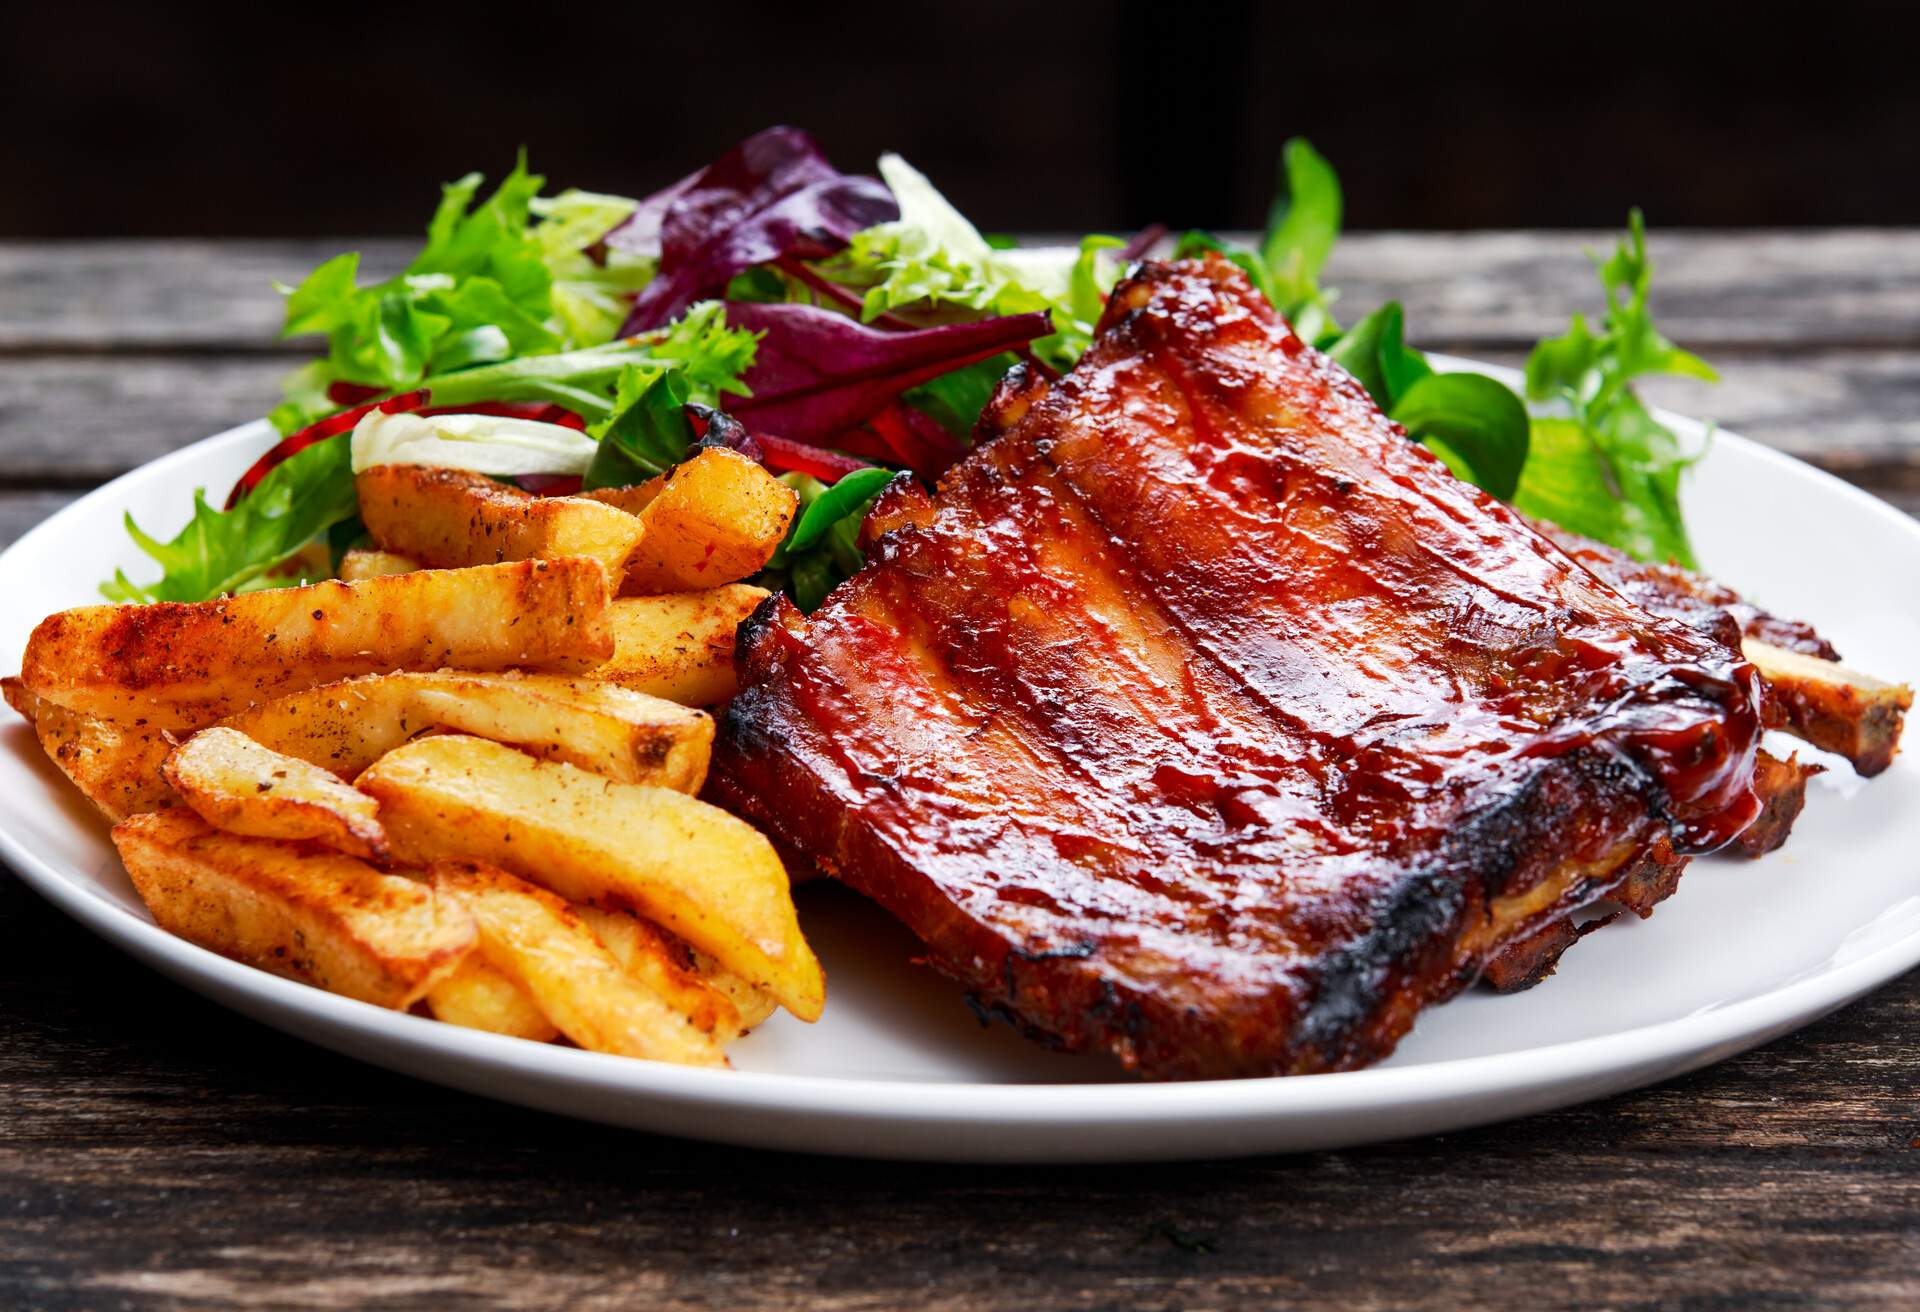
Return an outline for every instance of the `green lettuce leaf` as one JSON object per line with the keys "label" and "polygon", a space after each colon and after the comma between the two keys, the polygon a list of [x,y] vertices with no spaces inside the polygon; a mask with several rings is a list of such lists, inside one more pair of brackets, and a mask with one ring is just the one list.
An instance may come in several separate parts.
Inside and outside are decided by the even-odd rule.
{"label": "green lettuce leaf", "polygon": [[612,338],[626,309],[622,296],[646,284],[652,273],[651,262],[599,248],[600,237],[633,209],[634,201],[579,191],[539,201],[542,178],[527,171],[524,155],[489,197],[477,202],[482,177],[473,173],[445,186],[421,251],[402,273],[379,283],[359,285],[359,255],[350,252],[325,262],[286,293],[285,337],[325,334],[328,354],[286,380],[286,399],[270,416],[282,433],[295,431],[338,407],[327,396],[327,384],[342,382],[386,392],[406,391],[433,377],[525,357],[603,344]]}
{"label": "green lettuce leaf", "polygon": [[685,413],[689,390],[683,373],[677,369],[628,365],[619,376],[612,414],[603,422],[588,425],[588,434],[600,442],[583,478],[583,490],[636,485],[659,475],[683,459],[697,438]]}
{"label": "green lettuce leaf", "polygon": [[1003,248],[990,243],[925,177],[895,154],[880,159],[880,173],[900,206],[900,218],[856,233],[846,249],[817,266],[823,278],[861,293],[861,316],[868,323],[884,314],[897,314],[919,324],[1044,311],[1051,313],[1057,332],[1032,344],[1035,355],[1058,369],[1070,368],[1091,338],[1092,327],[1119,272],[1117,261],[1100,253],[1125,245],[1119,238],[1088,236],[1075,248]]}
{"label": "green lettuce leaf", "polygon": [[830,486],[804,474],[785,474],[779,480],[795,490],[800,504],[791,530],[755,582],[769,590],[786,591],[803,612],[812,613],[838,584],[859,571],[865,560],[858,544],[859,530],[873,501],[898,472],[877,467],[849,473]]}
{"label": "green lettuce leaf", "polygon": [[1714,382],[1718,375],[1703,359],[1674,345],[1655,329],[1648,304],[1653,266],[1646,252],[1643,216],[1637,208],[1630,213],[1627,232],[1609,257],[1595,261],[1608,306],[1597,332],[1577,313],[1563,336],[1540,341],[1527,360],[1526,385],[1530,401],[1563,405],[1571,418],[1536,419],[1533,426],[1533,455],[1514,501],[1519,509],[1615,546],[1643,560],[1696,564],[1679,506],[1680,475],[1705,452],[1686,449],[1676,434],[1655,419],[1631,387],[1635,377],[1670,373]]}
{"label": "green lettuce leaf", "polygon": [[121,570],[100,591],[115,602],[200,601],[261,586],[285,586],[310,580],[301,574],[269,573],[321,534],[356,517],[357,509],[350,459],[350,434],[343,433],[303,449],[273,468],[255,489],[231,511],[216,510],[206,501],[204,489],[195,490],[192,519],[170,540],[162,543],[141,529],[129,513],[125,529],[140,548],[163,568],[161,579],[149,584],[136,584]]}
{"label": "green lettuce leaf", "polygon": [[1317,344],[1329,330],[1338,331],[1328,310],[1332,295],[1323,292],[1317,279],[1340,233],[1343,217],[1343,193],[1334,169],[1304,138],[1292,138],[1283,147],[1276,193],[1259,252],[1273,282],[1274,302],[1304,341]]}
{"label": "green lettuce leaf", "polygon": [[630,307],[630,296],[651,282],[658,261],[626,249],[602,245],[602,237],[632,215],[637,203],[628,198],[570,189],[550,198],[533,198],[529,207],[540,221],[534,229],[552,284],[552,306],[566,340],[576,345],[606,342],[614,338]]}
{"label": "green lettuce leaf", "polygon": [[1390,416],[1438,454],[1455,473],[1504,501],[1514,498],[1530,451],[1530,420],[1521,398],[1497,381],[1479,374],[1464,373],[1427,374],[1411,383],[1390,408]]}
{"label": "green lettuce leaf", "polygon": [[460,406],[486,401],[543,401],[561,405],[582,416],[592,426],[605,424],[619,407],[615,387],[628,367],[670,365],[683,379],[689,400],[716,405],[721,391],[745,396],[748,390],[740,377],[753,363],[758,337],[754,332],[729,327],[720,302],[701,302],[661,332],[556,354],[524,356],[499,363],[424,378],[434,406]]}

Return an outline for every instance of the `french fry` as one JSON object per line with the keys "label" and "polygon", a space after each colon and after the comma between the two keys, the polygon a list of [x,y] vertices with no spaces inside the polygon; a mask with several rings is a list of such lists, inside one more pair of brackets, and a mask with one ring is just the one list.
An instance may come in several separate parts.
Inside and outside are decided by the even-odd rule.
{"label": "french fry", "polygon": [[577,905],[573,910],[634,978],[669,1002],[698,1028],[723,1044],[738,1036],[742,1028],[739,1012],[729,999],[692,973],[692,951],[631,913]]}
{"label": "french fry", "polygon": [[723,998],[730,1006],[730,1022],[735,1033],[742,1033],[770,1017],[780,1004],[771,994],[721,966],[714,958],[665,933],[652,923],[624,911],[611,911],[589,906],[576,906],[576,910],[616,956],[654,990],[672,998],[691,1016],[698,1016],[696,1001],[702,994],[687,990],[688,981]]}
{"label": "french fry", "polygon": [[266,970],[387,1008],[407,1008],[448,975],[476,944],[476,929],[471,916],[415,880],[383,873],[354,858],[276,841],[219,832],[183,807],[133,818],[116,825],[112,836],[135,887],[162,928],[192,942]]}
{"label": "french fry", "polygon": [[542,759],[561,761],[620,782],[655,785],[695,794],[704,782],[714,734],[714,721],[706,713],[614,684],[552,676],[444,674],[417,676],[411,707],[416,715],[440,727],[514,745]]}
{"label": "french fry", "polygon": [[732,584],[707,590],[618,599],[611,604],[606,615],[615,646],[613,658],[593,672],[594,677],[689,706],[709,706],[730,698],[737,690],[734,657],[735,631],[769,593],[747,584]]}
{"label": "french fry", "polygon": [[723,966],[709,954],[689,947],[692,971],[701,981],[730,1000],[738,1013],[742,1034],[766,1021],[779,1008],[779,1001],[771,993]]}
{"label": "french fry", "polygon": [[341,558],[338,573],[342,581],[355,582],[373,578],[415,572],[425,567],[421,563],[409,557],[377,549],[351,548]]}
{"label": "french fry", "polygon": [[469,471],[408,465],[376,465],[354,477],[361,517],[374,541],[385,550],[418,560],[431,567],[460,567],[508,561],[586,556],[600,561],[616,584],[626,573],[647,531],[637,518],[603,502],[574,497],[538,497]]}
{"label": "french fry", "polygon": [[6,701],[31,724],[44,751],[86,797],[111,821],[175,805],[177,799],[161,775],[161,766],[175,746],[168,733],[150,723],[122,723],[73,712],[37,697],[16,678],[0,679]]}
{"label": "french fry", "polygon": [[646,532],[626,572],[625,594],[650,594],[707,589],[748,577],[763,568],[784,537],[797,507],[797,495],[754,461],[731,450],[709,447],[648,483],[629,488],[600,490],[583,495],[637,515]]}
{"label": "french fry", "polygon": [[705,1066],[725,1066],[725,1057],[713,1034],[704,1033],[660,996],[638,983],[561,898],[482,862],[438,861],[427,872],[436,895],[465,908],[479,925],[479,950],[487,963],[520,984],[561,1033],[588,1050]]}
{"label": "french fry", "polygon": [[544,761],[481,739],[448,735],[419,739],[385,755],[361,775],[358,786],[381,801],[381,818],[397,857],[412,862],[466,857],[490,862],[551,889],[569,901],[641,914],[771,994],[801,1019],[816,1019],[824,1002],[824,981],[817,961],[799,929],[785,870],[764,835],[723,811],[671,790],[612,782],[564,764]]}
{"label": "french fry", "polygon": [[418,676],[411,674],[382,674],[346,679],[288,693],[222,719],[221,725],[242,733],[271,750],[316,765],[349,782],[374,761],[432,725],[413,714],[412,701]]}
{"label": "french fry", "polygon": [[435,1019],[475,1029],[546,1043],[559,1036],[559,1030],[539,1008],[530,994],[513,978],[490,965],[477,952],[463,959],[453,971],[433,986],[424,998]]}
{"label": "french fry", "polygon": [[415,573],[252,593],[206,602],[84,607],[51,615],[35,629],[23,660],[22,683],[37,695],[70,709],[111,718],[173,718],[163,728],[196,727],[282,693],[373,671],[454,666],[475,671],[523,667],[581,672],[602,664],[614,654],[605,618],[607,583],[604,568],[588,558],[569,558]]}
{"label": "french fry", "polygon": [[232,728],[214,727],[199,732],[171,754],[162,768],[163,777],[202,819],[228,833],[293,841],[314,840],[348,855],[381,862],[388,858],[386,837],[378,819],[378,804],[319,766],[271,750]]}
{"label": "french fry", "polygon": [[438,672],[367,676],[293,693],[230,717],[224,723],[276,751],[303,760],[350,781],[381,756],[429,728],[450,728],[513,744],[542,758],[560,760],[623,782],[648,783],[694,793],[704,781],[714,728],[709,716],[663,700],[592,680],[549,675]]}

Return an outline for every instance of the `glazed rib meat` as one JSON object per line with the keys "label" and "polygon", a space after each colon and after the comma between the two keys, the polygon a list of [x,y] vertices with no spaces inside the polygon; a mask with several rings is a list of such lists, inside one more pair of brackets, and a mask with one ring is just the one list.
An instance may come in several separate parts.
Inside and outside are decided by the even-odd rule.
{"label": "glazed rib meat", "polygon": [[1049,388],[1010,378],[982,420],[984,442],[928,496],[896,483],[868,518],[869,565],[809,618],[776,597],[741,629],[741,693],[730,703],[715,764],[719,798],[889,909],[922,938],[931,963],[1035,1037],[1071,1049],[1104,1050],[1149,1077],[1211,1077],[1356,1068],[1387,1055],[1422,1008],[1465,987],[1497,953],[1617,890],[1672,883],[1689,853],[1721,845],[1753,819],[1758,685],[1753,668],[1712,637],[1642,610],[1404,437],[1349,376],[1303,344],[1224,260],[1143,266],[1113,294],[1097,340],[1074,372]]}
{"label": "glazed rib meat", "polygon": [[[1574,558],[1650,612],[1684,622],[1742,652],[1757,668],[1767,689],[1766,722],[1822,749],[1846,757],[1859,774],[1868,778],[1885,770],[1895,757],[1912,700],[1912,690],[1845,667],[1832,644],[1807,623],[1777,617],[1757,607],[1723,584],[1677,566],[1639,562],[1615,549],[1550,526],[1535,525]],[[1751,830],[1742,840],[1757,850],[1772,850]],[[1761,832],[1785,838],[1785,828],[1776,825]]]}

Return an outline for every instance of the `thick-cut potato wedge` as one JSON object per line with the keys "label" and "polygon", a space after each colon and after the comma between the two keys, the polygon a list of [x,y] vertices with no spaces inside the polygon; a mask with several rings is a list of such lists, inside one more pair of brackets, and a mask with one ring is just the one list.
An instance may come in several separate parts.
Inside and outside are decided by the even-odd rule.
{"label": "thick-cut potato wedge", "polygon": [[576,902],[637,912],[767,991],[803,1020],[817,1018],[825,997],[822,972],[798,925],[785,870],[764,835],[717,808],[671,790],[615,783],[564,764],[542,761],[486,740],[445,734],[416,740],[380,759],[359,778],[359,787],[377,798],[395,855],[410,862],[465,857],[491,862]]}
{"label": "thick-cut potato wedge", "polygon": [[363,581],[372,578],[415,572],[425,567],[419,561],[396,553],[375,549],[351,548],[342,556],[338,572],[340,579],[349,582]]}
{"label": "thick-cut potato wedge", "polygon": [[448,974],[477,943],[473,917],[413,879],[383,873],[353,858],[282,842],[219,832],[185,808],[131,818],[116,826],[112,835],[133,883],[161,927],[182,938],[266,970],[384,1007],[407,1008]]}
{"label": "thick-cut potato wedge", "polygon": [[449,728],[513,744],[537,756],[563,761],[617,780],[697,792],[704,780],[714,729],[707,714],[611,684],[554,675],[439,672],[367,676],[294,693],[232,716],[223,723],[274,750],[321,767],[349,781],[381,756],[429,728]]}
{"label": "thick-cut potato wedge", "polygon": [[691,973],[692,951],[651,924],[627,912],[576,905],[574,911],[632,976],[671,1004],[697,1027],[723,1044],[738,1036],[742,1029],[739,1013],[730,1000]]}
{"label": "thick-cut potato wedge", "polygon": [[433,725],[413,714],[412,700],[420,674],[365,675],[288,693],[222,719],[221,725],[238,731],[274,751],[323,768],[349,782],[376,759]]}
{"label": "thick-cut potato wedge", "polygon": [[583,494],[638,516],[646,533],[630,563],[623,593],[650,594],[711,588],[751,576],[763,568],[784,537],[797,507],[797,495],[753,460],[725,448],[707,448],[647,484]]}
{"label": "thick-cut potato wedge", "polygon": [[687,947],[692,961],[690,968],[701,981],[730,1000],[738,1013],[742,1033],[749,1031],[769,1018],[779,1007],[779,1001],[771,993],[723,966],[709,954]]}
{"label": "thick-cut potato wedge", "polygon": [[714,720],[704,712],[611,683],[557,676],[443,674],[419,676],[411,705],[415,715],[440,727],[514,745],[542,759],[561,761],[620,782],[654,785],[696,794],[704,782],[714,734]]}
{"label": "thick-cut potato wedge", "polygon": [[427,872],[436,894],[467,909],[478,924],[480,951],[485,961],[523,987],[542,1011],[570,1040],[589,1050],[696,1065],[725,1066],[725,1056],[712,1034],[704,1033],[660,996],[637,982],[560,897],[483,863],[441,860]]}
{"label": "thick-cut potato wedge", "polygon": [[453,667],[476,670],[528,667],[583,672],[611,659],[614,647],[605,620],[608,577],[598,562],[579,557],[416,573],[245,594],[208,602],[86,607],[58,613],[42,621],[29,640],[20,677],[26,687],[47,700],[87,713],[126,719],[160,710],[210,712],[202,724],[289,691],[375,671]]}
{"label": "thick-cut potato wedge", "polygon": [[507,561],[587,556],[600,561],[616,584],[623,578],[647,531],[636,517],[599,501],[572,497],[539,497],[468,471],[409,465],[375,465],[354,478],[361,516],[372,538],[384,550],[411,557],[431,567],[469,566]]}
{"label": "thick-cut potato wedge", "polygon": [[160,773],[162,765],[174,748],[174,739],[153,723],[122,723],[70,711],[35,696],[16,678],[0,679],[6,701],[32,725],[43,749],[77,787],[108,819],[116,821],[176,804],[177,799]]}
{"label": "thick-cut potato wedge", "polygon": [[612,659],[592,673],[594,677],[690,706],[708,706],[726,700],[737,691],[734,652],[736,629],[768,595],[766,590],[746,584],[733,584],[703,591],[619,599],[611,604],[606,615],[616,648]]}
{"label": "thick-cut potato wedge", "polygon": [[1906,714],[1912,707],[1913,691],[1904,684],[1891,684],[1835,663],[1750,638],[1743,642],[1743,653],[1760,673],[1787,722],[1781,727],[1814,746],[1846,757],[1860,775],[1870,777],[1884,771],[1896,756]]}
{"label": "thick-cut potato wedge", "polygon": [[314,840],[353,857],[383,861],[388,857],[386,837],[378,819],[378,804],[319,766],[266,748],[237,730],[215,726],[196,734],[168,757],[161,773],[169,784],[207,823],[230,833],[293,841]]}
{"label": "thick-cut potato wedge", "polygon": [[434,985],[426,994],[425,1002],[436,1019],[449,1023],[538,1042],[547,1042],[559,1036],[559,1030],[544,1014],[527,991],[516,980],[492,966],[477,953],[463,959],[453,972]]}

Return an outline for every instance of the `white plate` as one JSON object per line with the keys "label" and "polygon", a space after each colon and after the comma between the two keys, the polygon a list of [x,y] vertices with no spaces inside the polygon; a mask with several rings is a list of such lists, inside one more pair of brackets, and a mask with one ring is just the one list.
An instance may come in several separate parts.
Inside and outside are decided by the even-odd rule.
{"label": "white plate", "polygon": [[[1367,1072],[1154,1086],[1123,1079],[1102,1060],[1046,1054],[1002,1028],[980,1029],[953,988],[909,963],[915,947],[903,931],[843,890],[802,888],[802,918],[828,969],[831,1001],[816,1027],[778,1017],[735,1048],[736,1071],[695,1070],[507,1039],[390,1012],[266,975],[160,932],[131,891],[100,822],[44,758],[21,723],[0,726],[0,852],[32,887],[102,937],[175,979],[253,1018],[387,1068],[502,1099],[634,1128],[759,1146],[902,1158],[1028,1161],[1155,1159],[1325,1148],[1453,1129],[1563,1106],[1668,1078],[1781,1036],[1920,963],[1920,757],[1905,757],[1867,786],[1843,765],[1814,782],[1806,811],[1786,849],[1758,862],[1701,859],[1649,921],[1615,925],[1583,941],[1546,985],[1512,998],[1473,993],[1426,1013],[1392,1060]],[[1722,433],[1690,485],[1687,511],[1708,569],[1782,613],[1815,621],[1860,668],[1920,685],[1920,525],[1863,493],[1763,447]],[[126,510],[156,531],[178,525],[196,485],[221,493],[271,438],[261,423],[205,440],[123,477],[54,516],[0,557],[0,663],[10,670],[38,616],[95,599],[94,585],[116,567],[145,568],[119,525]]]}

